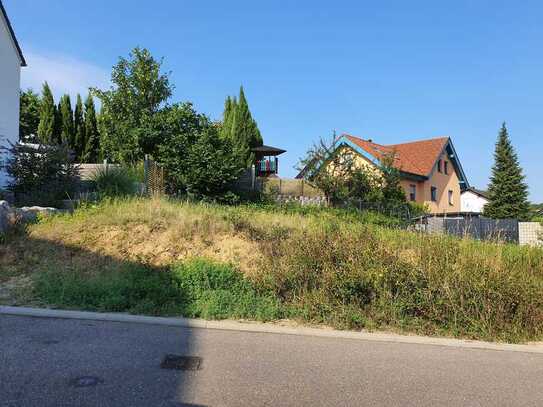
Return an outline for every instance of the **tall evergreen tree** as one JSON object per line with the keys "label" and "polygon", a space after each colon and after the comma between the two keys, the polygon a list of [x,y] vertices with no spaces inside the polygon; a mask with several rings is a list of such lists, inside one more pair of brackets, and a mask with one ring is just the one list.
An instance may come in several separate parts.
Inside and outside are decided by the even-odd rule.
{"label": "tall evergreen tree", "polygon": [[19,139],[24,142],[37,142],[38,127],[40,122],[40,100],[39,95],[35,93],[32,89],[28,89],[28,90],[20,92],[20,114]]}
{"label": "tall evergreen tree", "polygon": [[77,96],[76,104],[74,114],[74,128],[75,132],[74,141],[74,146],[73,148],[76,154],[76,159],[81,163],[83,157],[86,145],[86,140],[84,120],[83,115],[84,115],[82,99],[79,93]]}
{"label": "tall evergreen tree", "polygon": [[86,142],[84,150],[81,158],[82,162],[87,162],[94,163],[98,161],[99,157],[99,134],[98,130],[97,119],[93,97],[90,93],[85,100],[84,125],[84,130]]}
{"label": "tall evergreen tree", "polygon": [[62,120],[61,109],[61,105],[60,100],[59,102],[56,106],[55,110],[54,131],[55,136],[54,138],[54,142],[58,144],[62,144]]}
{"label": "tall evergreen tree", "polygon": [[38,137],[40,142],[44,144],[51,144],[55,142],[56,134],[56,108],[52,92],[47,82],[44,82],[42,91],[42,95],[40,107],[40,120],[38,128]]}
{"label": "tall evergreen tree", "polygon": [[59,104],[59,111],[61,122],[61,143],[67,143],[70,148],[74,149],[75,145],[74,138],[75,140],[74,122],[74,118],[72,109],[70,96],[68,94],[64,94],[61,98]]}
{"label": "tall evergreen tree", "polygon": [[529,216],[528,187],[524,181],[524,176],[518,160],[517,155],[511,143],[505,123],[503,123],[499,133],[494,155],[495,162],[492,171],[491,179],[488,190],[489,196],[489,202],[484,209],[484,215],[491,218],[499,219],[512,218],[522,220],[526,220]]}
{"label": "tall evergreen tree", "polygon": [[232,98],[228,95],[225,101],[225,105],[220,135],[223,139],[232,141],[233,135],[233,125],[235,117],[237,106],[236,97]]}
{"label": "tall evergreen tree", "polygon": [[246,166],[250,166],[254,160],[254,154],[251,153],[251,149],[263,144],[263,140],[257,125],[251,114],[244,92],[243,87],[240,87],[239,100],[227,98],[225,105],[225,110],[223,120],[223,130],[222,137],[230,139],[232,144],[234,153]]}

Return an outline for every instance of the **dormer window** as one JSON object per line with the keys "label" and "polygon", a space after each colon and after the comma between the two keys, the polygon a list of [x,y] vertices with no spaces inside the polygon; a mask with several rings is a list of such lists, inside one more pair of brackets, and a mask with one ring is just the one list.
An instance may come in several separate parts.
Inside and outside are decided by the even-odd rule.
{"label": "dormer window", "polygon": [[438,160],[437,167],[437,171],[440,173],[442,173],[442,160],[440,160],[442,159]]}
{"label": "dormer window", "polygon": [[447,161],[445,161],[444,164],[444,173],[447,174],[448,174],[448,166],[449,162]]}

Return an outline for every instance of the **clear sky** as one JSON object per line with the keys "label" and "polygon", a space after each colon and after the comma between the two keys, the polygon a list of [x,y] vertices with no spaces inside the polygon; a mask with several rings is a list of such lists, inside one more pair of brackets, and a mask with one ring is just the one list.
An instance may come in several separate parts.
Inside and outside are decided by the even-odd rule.
{"label": "clear sky", "polygon": [[22,86],[39,90],[42,80],[48,79],[55,93],[84,91],[90,85],[107,86],[111,66],[135,46],[148,47],[156,57],[164,57],[164,66],[176,87],[172,101],[192,100],[197,109],[218,120],[221,116],[225,95],[237,93],[240,83],[244,86],[252,112],[258,123],[266,143],[288,150],[280,159],[280,174],[288,178],[296,175],[293,167],[313,141],[332,132],[346,132],[384,144],[446,135],[452,138],[470,183],[479,188],[486,188],[493,159],[492,154],[499,127],[505,120],[528,180],[532,201],[543,201],[543,4],[539,1],[364,1],[165,1],[112,0],[72,1],[3,0],[29,65],[23,71]]}

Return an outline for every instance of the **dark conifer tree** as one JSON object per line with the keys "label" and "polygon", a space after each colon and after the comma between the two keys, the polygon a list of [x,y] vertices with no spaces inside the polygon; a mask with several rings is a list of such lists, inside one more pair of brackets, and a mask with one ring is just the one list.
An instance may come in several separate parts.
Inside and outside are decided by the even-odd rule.
{"label": "dark conifer tree", "polygon": [[67,143],[70,148],[74,150],[75,143],[75,139],[74,118],[72,109],[70,96],[68,94],[64,94],[61,98],[59,104],[59,114],[61,126],[61,132],[60,134],[62,143]]}
{"label": "dark conifer tree", "polygon": [[93,97],[89,94],[85,101],[84,124],[84,129],[86,141],[84,152],[82,156],[82,161],[85,162],[94,163],[98,161],[100,154],[99,135],[97,121],[97,117]]}
{"label": "dark conifer tree", "polygon": [[46,144],[50,144],[56,142],[56,108],[52,92],[47,82],[46,81],[43,85],[41,102],[40,107],[40,121],[38,127],[38,138],[41,143]]}
{"label": "dark conifer tree", "polygon": [[489,196],[489,202],[484,209],[484,215],[491,218],[499,219],[512,218],[522,220],[526,220],[529,216],[528,188],[524,180],[524,176],[516,153],[511,143],[505,123],[503,123],[499,133],[494,155],[495,162],[493,167],[491,179],[488,190]]}
{"label": "dark conifer tree", "polygon": [[84,115],[82,99],[78,93],[74,114],[74,131],[75,129],[74,145],[72,148],[76,155],[77,162],[83,162],[82,160],[86,146],[86,140],[84,120],[83,115]]}

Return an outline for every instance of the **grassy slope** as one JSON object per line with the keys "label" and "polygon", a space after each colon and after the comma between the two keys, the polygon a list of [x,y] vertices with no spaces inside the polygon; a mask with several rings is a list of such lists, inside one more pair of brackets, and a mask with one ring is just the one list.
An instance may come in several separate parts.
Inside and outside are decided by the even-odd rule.
{"label": "grassy slope", "polygon": [[[407,331],[513,341],[541,339],[543,332],[543,250],[424,235],[375,226],[388,220],[369,214],[359,216],[336,211],[310,210],[289,211],[270,208],[197,205],[163,201],[131,200],[107,203],[77,211],[74,216],[60,216],[30,226],[26,235],[13,236],[0,249],[0,282],[13,281],[30,274],[33,290],[23,289],[22,302],[36,301],[56,305],[94,309],[166,314],[179,313],[210,318],[236,317],[266,320],[285,317],[344,328],[383,327]],[[193,260],[196,256],[211,260]],[[235,270],[240,270],[246,277],[241,277]]]}

